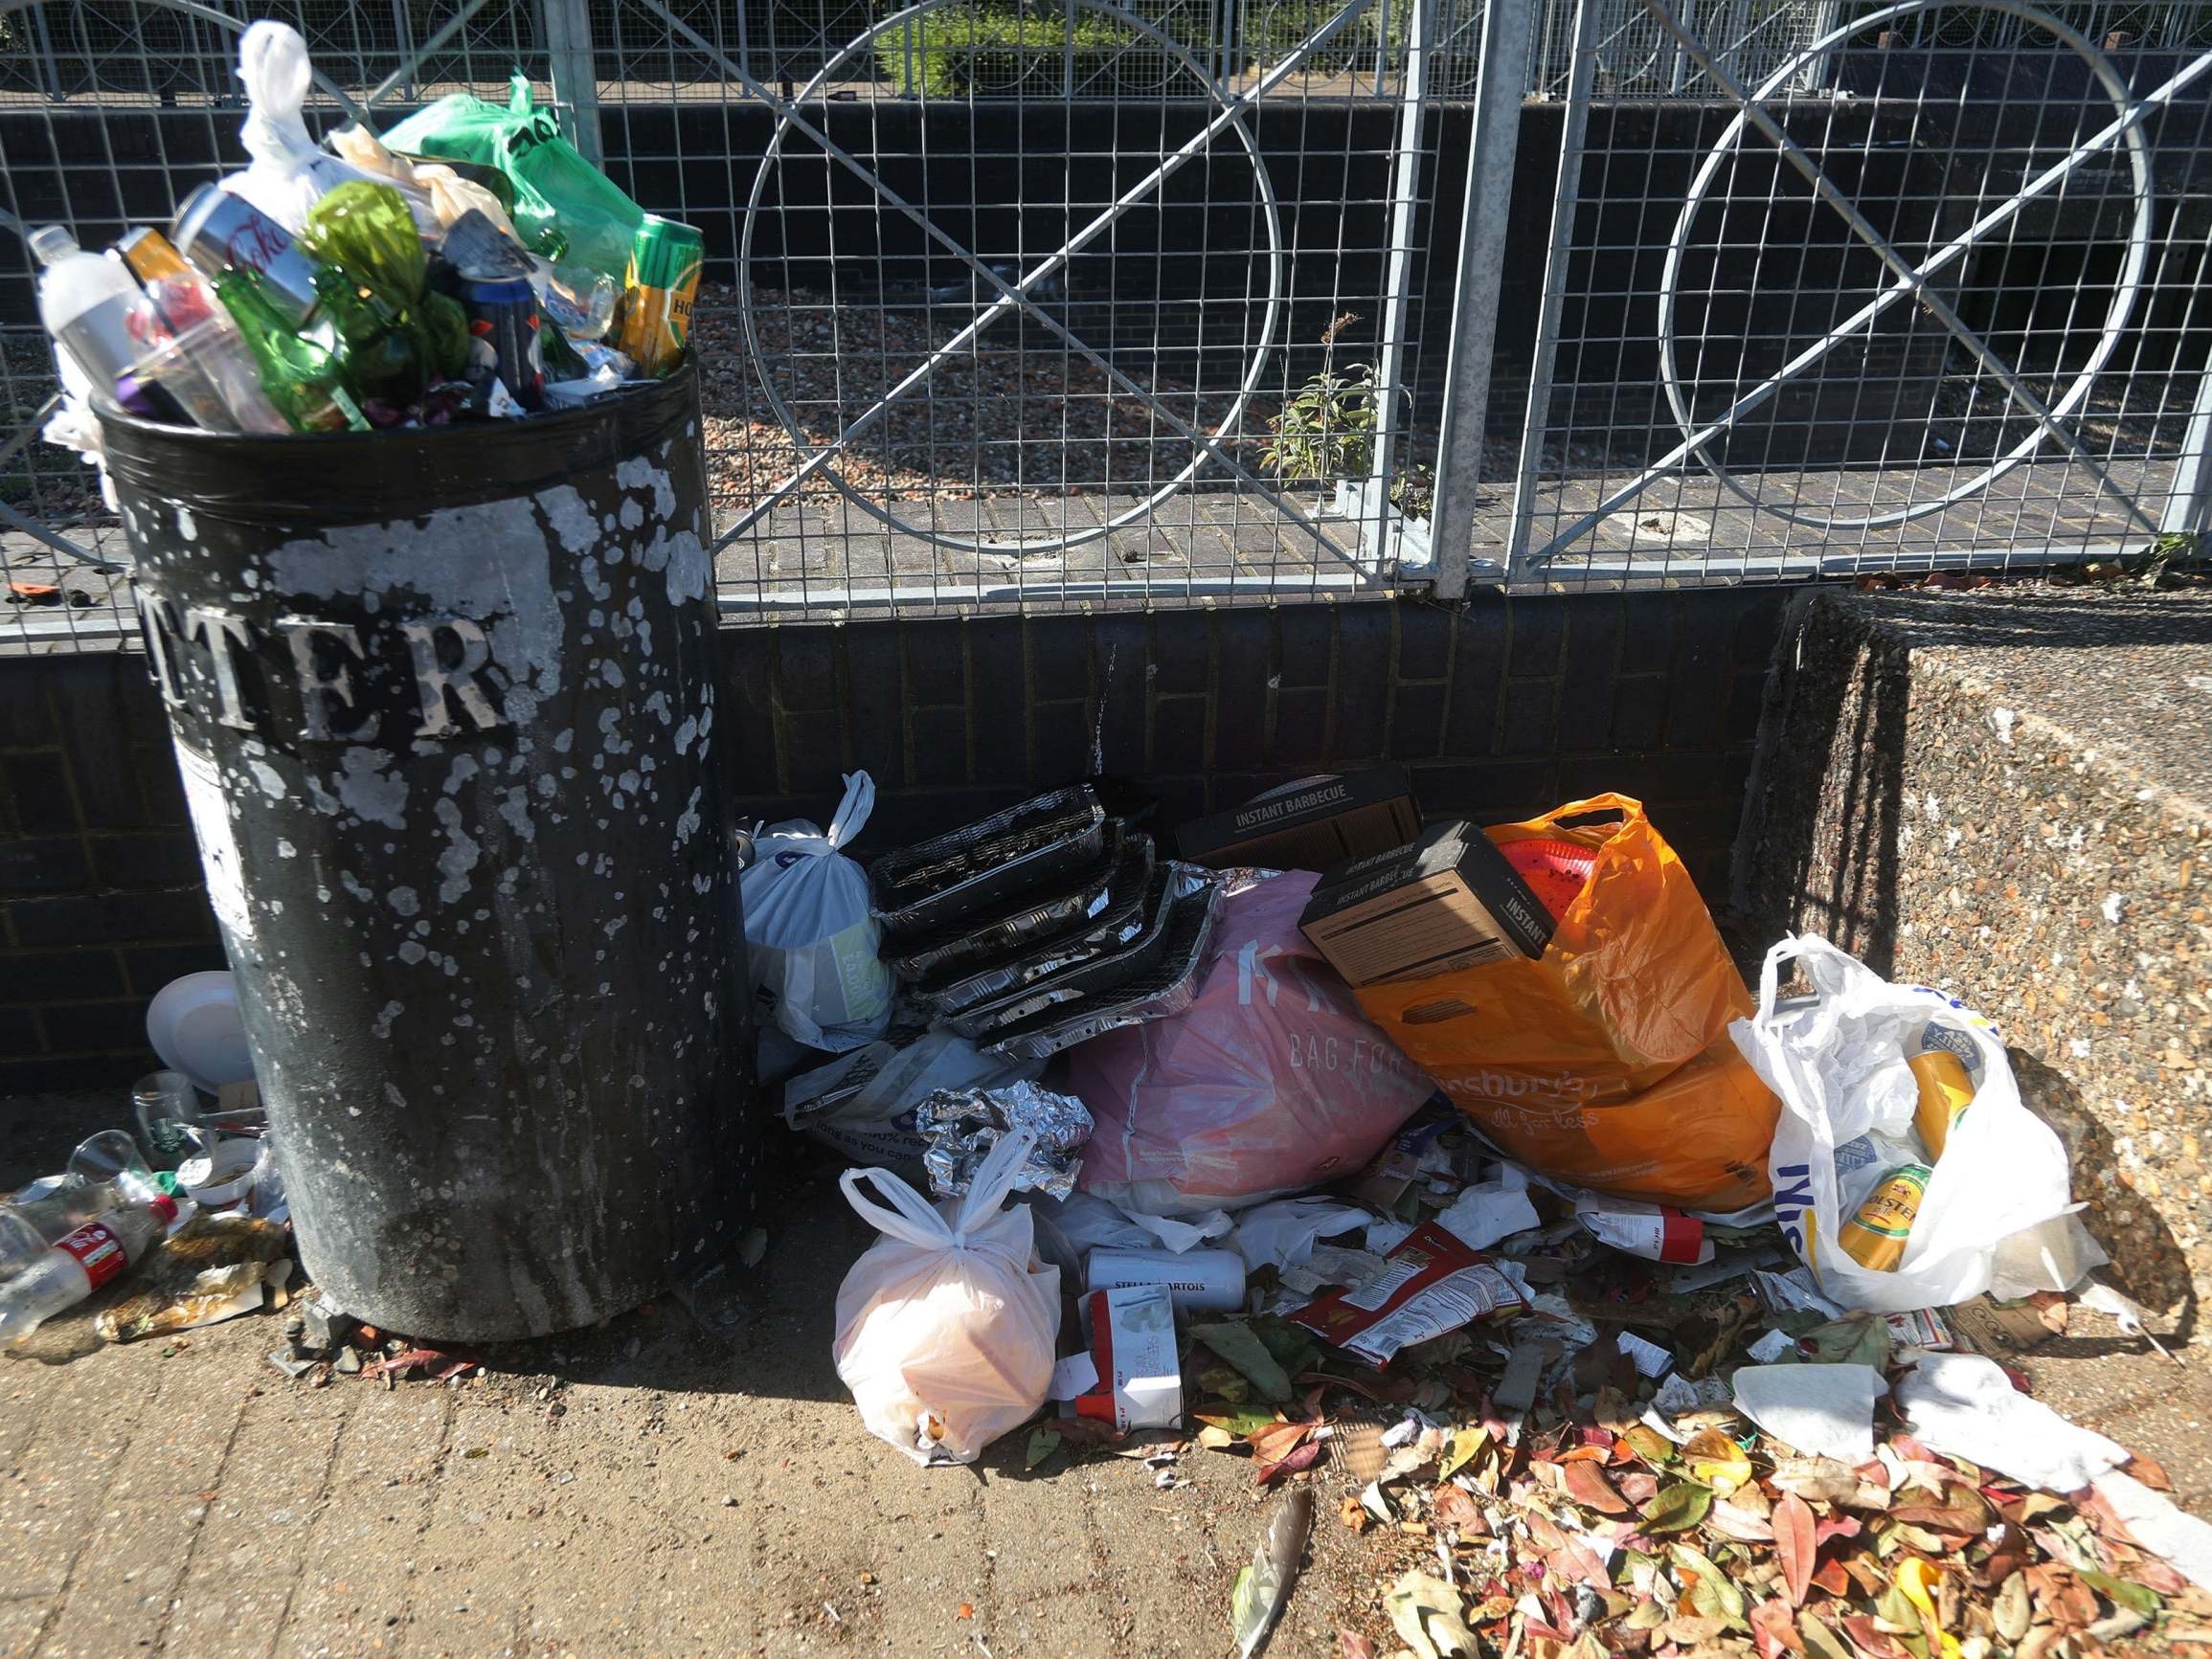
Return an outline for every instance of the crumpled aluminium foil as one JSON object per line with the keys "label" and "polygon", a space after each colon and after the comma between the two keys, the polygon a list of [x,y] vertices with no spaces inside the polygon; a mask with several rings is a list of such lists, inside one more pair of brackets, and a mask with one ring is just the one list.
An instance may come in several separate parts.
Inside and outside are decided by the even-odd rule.
{"label": "crumpled aluminium foil", "polygon": [[988,1089],[938,1090],[926,1097],[915,1110],[915,1128],[929,1143],[922,1159],[937,1197],[966,1196],[978,1170],[1004,1134],[1027,1131],[1036,1142],[1014,1180],[1014,1189],[1042,1191],[1060,1200],[1071,1197],[1080,1167],[1080,1152],[1095,1128],[1091,1113],[1079,1098],[1048,1090],[1030,1082],[1020,1082]]}

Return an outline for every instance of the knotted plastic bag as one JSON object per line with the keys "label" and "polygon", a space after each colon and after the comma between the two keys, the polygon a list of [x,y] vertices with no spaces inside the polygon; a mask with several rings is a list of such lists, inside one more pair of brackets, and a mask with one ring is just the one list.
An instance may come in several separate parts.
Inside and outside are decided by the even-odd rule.
{"label": "knotted plastic bag", "polygon": [[450,167],[432,164],[418,165],[392,149],[367,128],[355,123],[332,132],[327,140],[331,150],[368,175],[391,182],[406,198],[420,234],[435,244],[448,228],[470,211],[482,213],[501,233],[520,240],[502,202],[485,186],[462,177]]}
{"label": "knotted plastic bag", "polygon": [[1096,1118],[1080,1178],[1083,1189],[1137,1212],[1177,1217],[1250,1203],[1354,1175],[1434,1090],[1434,1085],[1362,1015],[1352,993],[1300,933],[1297,921],[1319,878],[1288,871],[1225,898],[1193,1003],[1179,1015],[1117,1030],[1076,1045],[1069,1054],[1070,1085]]}
{"label": "knotted plastic bag", "polygon": [[1634,798],[1611,795],[1571,802],[1539,818],[1486,830],[1555,914],[1555,934],[1539,959],[1519,955],[1427,978],[1361,988],[1360,1006],[1503,1151],[1546,1177],[1581,1187],[1703,1211],[1734,1212],[1768,1197],[1766,1155],[1779,1106],[1729,1042],[1728,1021],[1750,1011],[1750,998],[1686,869]]}
{"label": "knotted plastic bag", "polygon": [[875,791],[867,772],[846,774],[846,792],[825,836],[805,819],[774,824],[756,841],[755,859],[739,877],[750,975],[756,993],[770,1004],[775,1022],[786,1035],[809,1046],[836,1053],[881,1038],[890,1021],[893,992],[892,974],[879,959],[880,928],[870,913],[868,881],[860,866],[838,851],[859,834],[872,807]]}
{"label": "knotted plastic bag", "polygon": [[[1060,1318],[1059,1270],[1036,1260],[1031,1211],[1027,1205],[1004,1206],[1013,1179],[1032,1146],[1027,1134],[1002,1138],[979,1170],[968,1196],[935,1207],[889,1170],[860,1169],[846,1171],[840,1184],[854,1209],[884,1235],[852,1266],[838,1290],[833,1360],[869,1430],[921,1463],[971,1463],[991,1441],[1028,1419],[1044,1402],[1053,1368]],[[864,1195],[870,1183],[889,1207]]]}
{"label": "knotted plastic bag", "polygon": [[246,169],[222,180],[223,188],[248,201],[293,235],[299,234],[312,206],[337,185],[370,176],[347,162],[319,148],[301,117],[313,74],[306,45],[297,30],[283,23],[264,20],[250,24],[240,40],[237,75],[246,91],[251,110],[240,130],[241,142],[252,161]]}

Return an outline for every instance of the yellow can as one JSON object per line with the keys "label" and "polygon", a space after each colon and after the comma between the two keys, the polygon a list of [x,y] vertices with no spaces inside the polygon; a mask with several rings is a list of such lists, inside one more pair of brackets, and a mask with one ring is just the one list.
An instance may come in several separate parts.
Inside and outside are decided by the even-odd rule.
{"label": "yellow can", "polygon": [[1931,1172],[1925,1165],[1906,1164],[1892,1171],[1870,1194],[1854,1217],[1840,1229],[1838,1243],[1843,1251],[1862,1266],[1873,1271],[1894,1271],[1900,1264]]}
{"label": "yellow can", "polygon": [[633,243],[614,333],[614,346],[633,360],[640,376],[658,377],[673,368],[688,344],[691,311],[700,281],[703,260],[703,236],[695,227],[647,213],[641,224]]}
{"label": "yellow can", "polygon": [[1971,1105],[1975,1091],[1974,1080],[1961,1059],[1947,1048],[1930,1047],[1909,1056],[1907,1062],[1918,1084],[1918,1096],[1914,1118],[1915,1129],[1931,1163],[1942,1156],[1951,1132]]}

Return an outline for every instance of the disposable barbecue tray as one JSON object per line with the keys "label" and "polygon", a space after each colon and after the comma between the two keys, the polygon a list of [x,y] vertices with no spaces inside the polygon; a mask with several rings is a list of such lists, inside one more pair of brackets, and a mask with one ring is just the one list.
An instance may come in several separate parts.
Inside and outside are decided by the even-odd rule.
{"label": "disposable barbecue tray", "polygon": [[1107,816],[1094,790],[1078,785],[1050,792],[929,841],[884,855],[869,870],[872,911],[886,932],[899,938],[944,929],[960,919],[1006,903],[1095,863],[1103,849]]}
{"label": "disposable barbecue tray", "polygon": [[[1046,985],[1028,987],[1016,1001],[1037,998],[1009,1022],[995,1024],[975,1039],[981,1046],[1014,1059],[1041,1059],[1109,1030],[1175,1015],[1192,1003],[1220,906],[1220,886],[1194,867],[1168,863],[1162,867],[1200,878],[1185,893],[1169,901],[1160,926],[1125,952],[1080,967]],[[1136,973],[1120,976],[1113,972],[1134,956],[1140,965]],[[1048,998],[1036,995],[1049,989],[1056,994]]]}
{"label": "disposable barbecue tray", "polygon": [[1036,981],[1135,942],[1157,908],[1156,889],[1164,893],[1165,872],[1156,867],[1154,844],[1149,837],[1132,832],[1118,833],[1109,824],[1110,870],[1098,899],[1090,901],[1081,916],[1033,942],[1019,942],[1010,954],[992,954],[981,964],[963,957],[911,984],[906,997],[915,1007],[934,1017],[948,1018],[1000,998]]}
{"label": "disposable barbecue tray", "polygon": [[1103,826],[1101,849],[1083,867],[1056,884],[1035,887],[925,930],[886,940],[881,949],[882,959],[904,983],[945,982],[978,973],[1015,951],[1082,927],[1102,914],[1113,898],[1112,886],[1130,841],[1143,842],[1150,858],[1150,841],[1109,818]]}

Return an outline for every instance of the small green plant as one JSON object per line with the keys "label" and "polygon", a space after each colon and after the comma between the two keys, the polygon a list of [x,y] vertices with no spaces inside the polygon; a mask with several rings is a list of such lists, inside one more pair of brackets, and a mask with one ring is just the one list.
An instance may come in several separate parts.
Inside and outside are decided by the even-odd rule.
{"label": "small green plant", "polygon": [[2143,586],[2156,588],[2163,586],[2170,570],[2195,561],[2198,551],[2199,537],[2193,533],[2179,532],[2160,535],[2145,555],[2139,574]]}
{"label": "small green plant", "polygon": [[[1332,360],[1340,333],[1360,317],[1346,312],[1335,318],[1322,334],[1323,364],[1267,423],[1273,436],[1261,450],[1261,462],[1286,482],[1320,482],[1332,480],[1363,480],[1371,475],[1384,396],[1373,364],[1355,364],[1339,372]],[[1388,500],[1408,518],[1427,519],[1433,498],[1433,479],[1428,467],[1417,462],[1392,479]]]}
{"label": "small green plant", "polygon": [[1336,317],[1321,335],[1323,364],[1268,422],[1273,437],[1261,451],[1262,462],[1286,482],[1316,482],[1366,476],[1371,466],[1374,441],[1380,419],[1379,389],[1372,364],[1354,365],[1340,374],[1333,363],[1334,347],[1341,332],[1360,317],[1348,312]]}

